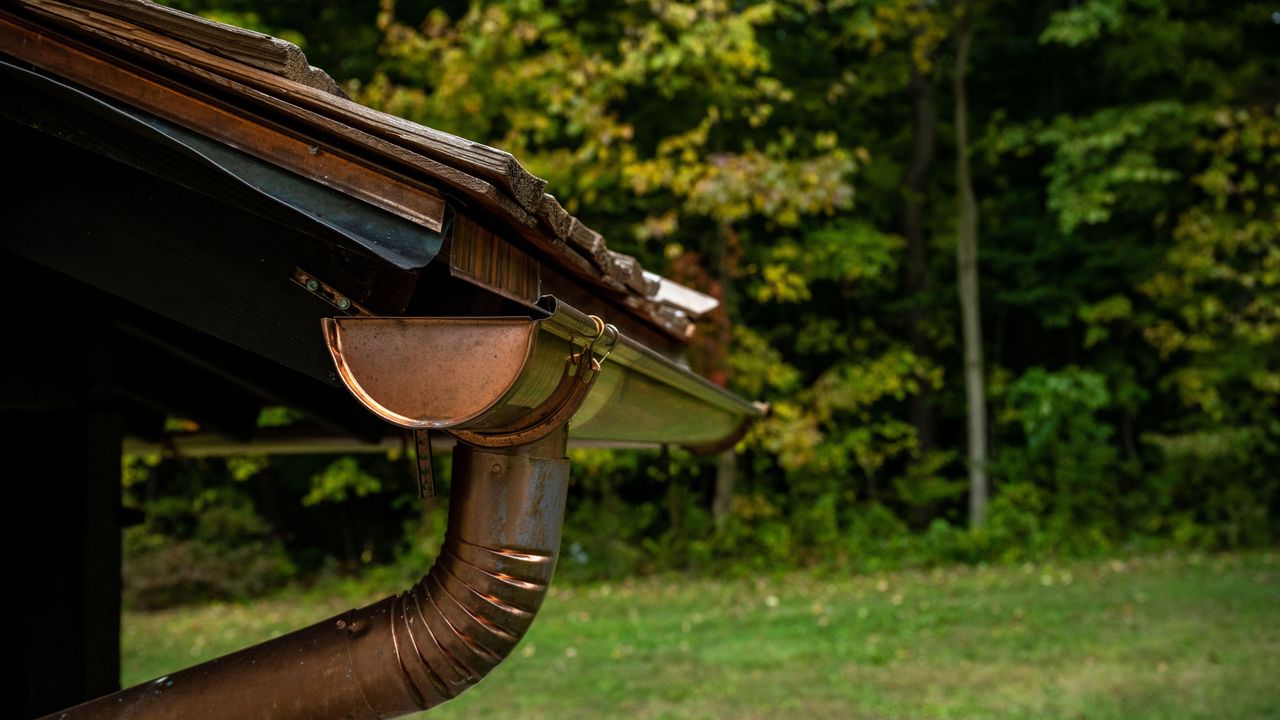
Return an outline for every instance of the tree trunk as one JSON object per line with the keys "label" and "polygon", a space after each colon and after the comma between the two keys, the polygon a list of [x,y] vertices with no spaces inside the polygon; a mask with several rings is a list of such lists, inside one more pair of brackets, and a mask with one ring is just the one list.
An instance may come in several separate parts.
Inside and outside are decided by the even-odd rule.
{"label": "tree trunk", "polygon": [[[912,109],[912,151],[904,179],[902,225],[906,246],[905,286],[910,302],[907,331],[912,352],[921,357],[932,357],[933,349],[924,318],[924,295],[930,288],[928,249],[924,225],[924,200],[933,163],[936,137],[936,117],[933,78],[922,71],[913,59],[911,66],[908,93]],[[921,452],[932,449],[935,444],[934,420],[932,411],[933,390],[925,385],[910,400],[910,420],[916,430]]]}
{"label": "tree trunk", "polygon": [[[711,509],[715,528],[721,528],[729,513],[737,474],[735,449],[731,448],[718,455]],[[715,252],[713,260],[715,276],[721,290],[721,307],[727,319],[729,311],[731,280],[728,240],[730,228],[722,222],[717,229]],[[722,348],[728,348],[732,340],[732,324],[726,320],[719,328],[719,341]],[[726,384],[728,380],[727,374],[721,374]]]}
{"label": "tree trunk", "polygon": [[684,515],[683,508],[684,498],[681,485],[674,480],[671,470],[670,447],[664,443],[659,450],[659,464],[664,478],[667,484],[666,501],[670,533],[674,538],[683,539],[684,535]]}
{"label": "tree trunk", "polygon": [[717,529],[721,528],[729,514],[737,472],[736,454],[732,448],[723,452],[718,456],[715,479],[715,486],[712,509],[714,525]]}
{"label": "tree trunk", "polygon": [[970,525],[979,526],[985,524],[989,491],[986,469],[987,459],[987,442],[984,371],[982,352],[978,265],[978,213],[970,169],[966,84],[966,73],[972,38],[972,0],[962,0],[957,27],[957,52],[954,79],[958,203],[957,254],[958,289],[962,320],[964,367],[967,412]]}

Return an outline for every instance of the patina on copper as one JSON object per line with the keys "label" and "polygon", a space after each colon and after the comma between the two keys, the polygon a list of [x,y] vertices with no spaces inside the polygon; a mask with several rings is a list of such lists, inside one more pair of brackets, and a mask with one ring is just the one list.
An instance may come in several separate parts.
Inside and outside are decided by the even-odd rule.
{"label": "patina on copper", "polygon": [[444,546],[429,573],[410,590],[256,646],[51,715],[46,720],[107,718],[265,720],[312,718],[390,718],[427,709],[456,696],[479,681],[514,648],[529,627],[544,598],[557,562],[569,475],[564,426],[535,443],[503,449],[482,449],[460,444],[455,451],[450,513]]}
{"label": "patina on copper", "polygon": [[336,318],[323,320],[323,332],[341,378],[358,400],[378,416],[395,425],[413,430],[461,427],[481,416],[515,385],[534,345],[535,327],[527,318],[380,318]]}
{"label": "patina on copper", "polygon": [[[388,421],[416,431],[445,428],[462,441],[476,446],[503,447],[530,443],[568,423],[587,397],[602,369],[601,363],[621,338],[617,328],[592,315],[592,334],[586,338],[572,337],[567,344],[535,333],[536,322],[523,318],[371,318],[352,324],[337,318],[323,320],[326,341],[345,384],[362,403]],[[551,344],[550,357],[559,361],[560,375],[551,383],[550,365],[534,363],[533,357],[547,357],[546,347],[538,354],[539,345]],[[440,359],[428,365],[421,361],[427,357]]]}

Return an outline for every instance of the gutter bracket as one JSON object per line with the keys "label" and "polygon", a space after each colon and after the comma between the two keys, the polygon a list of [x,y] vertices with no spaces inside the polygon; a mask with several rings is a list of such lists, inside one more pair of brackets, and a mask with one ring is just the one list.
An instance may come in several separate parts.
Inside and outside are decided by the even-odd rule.
{"label": "gutter bracket", "polygon": [[434,465],[429,434],[425,429],[409,431],[412,435],[415,448],[414,459],[414,473],[417,483],[419,498],[423,500],[429,499],[435,496]]}

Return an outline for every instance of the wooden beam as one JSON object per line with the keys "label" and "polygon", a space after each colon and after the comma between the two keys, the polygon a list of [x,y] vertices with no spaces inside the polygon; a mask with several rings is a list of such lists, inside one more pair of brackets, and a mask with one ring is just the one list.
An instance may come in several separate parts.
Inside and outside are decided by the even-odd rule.
{"label": "wooden beam", "polygon": [[520,207],[531,214],[538,211],[547,182],[531,174],[509,153],[371,109],[344,98],[238,62],[230,62],[212,53],[109,14],[50,0],[19,0],[20,4],[71,27],[84,28],[142,45],[208,70],[214,70],[266,92],[384,139],[390,140],[449,166],[463,170],[508,192]]}
{"label": "wooden beam", "polygon": [[10,690],[3,706],[8,717],[37,717],[119,689],[121,426],[110,392],[115,361],[115,344],[107,307],[88,303],[96,294],[72,282],[51,293],[42,273],[14,271],[5,274],[6,290],[16,297],[39,298],[5,322],[5,352],[0,354],[0,457],[0,481],[6,490],[2,528],[7,555],[5,586],[14,619],[9,635],[16,666],[7,683]]}
{"label": "wooden beam", "polygon": [[14,616],[21,619],[11,631],[16,641],[12,651],[20,661],[9,684],[16,692],[6,704],[10,717],[37,717],[119,689],[120,567],[120,426],[118,417],[108,412],[81,410],[0,410],[0,447],[7,461],[2,476],[8,492],[4,533],[11,560],[6,575]]}
{"label": "wooden beam", "polygon": [[[561,266],[572,275],[616,297],[634,293],[642,298],[657,292],[633,257],[618,261],[608,252],[602,237],[571,216],[554,197],[544,193],[545,182],[530,175],[509,154],[391,116],[195,46],[109,13],[119,4],[131,4],[136,0],[74,0],[70,3],[53,0],[20,0],[21,4],[61,26],[90,35],[130,54],[205,84],[212,91],[257,105],[264,113],[302,123],[314,137],[317,131],[358,153],[369,152],[459,193],[459,200],[506,223],[550,264]],[[668,316],[651,311],[646,303],[630,303],[631,308],[677,337],[684,338],[686,327],[672,327]]]}
{"label": "wooden beam", "polygon": [[405,181],[339,153],[231,111],[213,101],[177,91],[144,74],[127,69],[50,34],[0,16],[0,42],[10,54],[33,65],[219,141],[227,145],[369,203],[437,232],[443,227],[444,200],[434,189]]}

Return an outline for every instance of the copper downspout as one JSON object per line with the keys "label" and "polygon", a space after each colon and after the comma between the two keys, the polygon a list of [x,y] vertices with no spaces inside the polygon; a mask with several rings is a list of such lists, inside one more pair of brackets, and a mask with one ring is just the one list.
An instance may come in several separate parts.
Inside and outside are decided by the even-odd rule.
{"label": "copper downspout", "polygon": [[[336,318],[323,321],[326,338],[340,376],[359,400],[388,422],[417,431],[445,429],[458,438],[448,527],[442,552],[427,575],[411,590],[276,639],[48,716],[52,718],[228,719],[389,718],[424,710],[450,699],[477,682],[512,650],[527,630],[546,593],[557,559],[569,473],[565,453],[570,421],[612,439],[662,441],[723,440],[761,411],[618,333],[614,327],[547,296],[545,318]],[[600,363],[615,356],[607,373]]]}
{"label": "copper downspout", "polygon": [[460,443],[455,451],[452,496],[444,548],[427,575],[410,590],[284,636],[205,663],[51,715],[47,719],[147,718],[225,719],[390,718],[427,709],[448,700],[478,682],[515,647],[528,628],[545,596],[557,560],[569,474],[564,425],[534,443],[499,449],[481,449]]}

